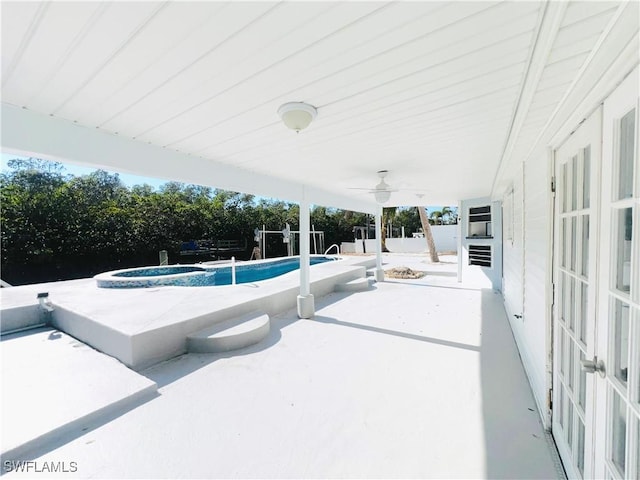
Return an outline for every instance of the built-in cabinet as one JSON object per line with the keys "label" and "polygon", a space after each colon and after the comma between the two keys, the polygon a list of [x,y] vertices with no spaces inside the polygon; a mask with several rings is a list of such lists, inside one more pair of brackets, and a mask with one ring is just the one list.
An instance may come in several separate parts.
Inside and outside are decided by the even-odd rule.
{"label": "built-in cabinet", "polygon": [[493,238],[492,229],[492,222],[491,205],[484,205],[486,206],[470,207],[468,215],[468,238]]}
{"label": "built-in cabinet", "polygon": [[480,268],[491,279],[494,289],[499,290],[501,286],[502,270],[502,246],[501,242],[502,228],[501,202],[485,197],[476,199],[465,200],[461,202],[460,210],[462,215],[461,225],[462,229],[462,255],[461,259],[462,267],[461,275],[464,276],[465,269],[475,269]]}
{"label": "built-in cabinet", "polygon": [[492,263],[491,254],[491,245],[469,245],[468,251],[469,253],[469,265],[476,265],[486,267],[491,267]]}

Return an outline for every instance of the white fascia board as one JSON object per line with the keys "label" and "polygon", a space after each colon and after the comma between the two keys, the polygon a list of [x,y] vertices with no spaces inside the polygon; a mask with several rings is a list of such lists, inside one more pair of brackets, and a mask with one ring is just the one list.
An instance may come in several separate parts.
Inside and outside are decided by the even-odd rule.
{"label": "white fascia board", "polygon": [[542,76],[546,67],[549,56],[551,52],[567,8],[568,2],[552,2],[543,5],[536,32],[534,47],[530,53],[527,68],[511,123],[508,136],[492,186],[492,198],[501,197],[501,192],[495,193],[505,173],[511,174],[513,169],[513,163],[518,160],[512,157],[513,150],[518,140],[522,127],[525,122]]}
{"label": "white fascia board", "polygon": [[[94,128],[79,125],[65,119],[45,115],[7,104],[2,104],[1,123],[1,141],[3,151],[21,155],[89,166],[126,173],[196,184],[296,202],[301,201],[303,185],[291,181],[246,170],[212,160],[193,156],[120,136]],[[375,212],[375,203],[333,194],[322,189],[306,186],[306,197],[309,203],[369,213]]]}
{"label": "white fascia board", "polygon": [[364,213],[375,214],[379,205],[373,200],[369,202],[335,194],[312,186],[306,186],[306,194],[310,204],[339,208]]}
{"label": "white fascia board", "polygon": [[[640,34],[636,21],[634,34],[629,33],[634,27],[629,19],[637,18],[638,2],[623,5],[637,10],[631,14],[622,13],[616,20],[616,33],[626,33],[632,36],[620,38],[621,35],[614,39],[607,38],[609,48],[600,48],[593,60],[587,67],[581,78],[591,79],[589,83],[581,82],[572,88],[559,107],[547,124],[544,131],[550,138],[547,142],[548,146],[557,149],[567,140],[578,125],[599,107],[625,78],[639,67],[640,61],[637,54],[640,49]],[[608,65],[605,69],[598,67],[607,61]],[[620,53],[616,56],[611,55],[611,51]],[[542,142],[543,138],[538,140],[536,146]]]}

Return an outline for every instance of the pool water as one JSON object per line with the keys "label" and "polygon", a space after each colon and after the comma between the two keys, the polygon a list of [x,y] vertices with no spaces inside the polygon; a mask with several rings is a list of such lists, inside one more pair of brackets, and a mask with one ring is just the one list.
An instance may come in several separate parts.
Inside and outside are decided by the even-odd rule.
{"label": "pool water", "polygon": [[[250,265],[236,265],[236,283],[249,283],[273,278],[298,269],[300,268],[300,262],[299,258],[294,258],[273,262]],[[216,274],[212,279],[210,285],[231,285],[231,267],[220,267],[216,269]],[[333,260],[332,258],[324,257],[311,257],[310,264],[313,265]]]}
{"label": "pool water", "polygon": [[[215,266],[202,264],[197,266],[191,265],[182,265],[155,267],[147,267],[108,272],[95,276],[98,286],[102,288],[145,288],[163,286],[214,286],[231,285],[231,265]],[[243,262],[236,265],[236,284],[252,283],[277,277],[300,268],[300,257],[287,257],[288,258],[253,263]],[[334,257],[312,256],[309,264],[314,265],[336,260]]]}

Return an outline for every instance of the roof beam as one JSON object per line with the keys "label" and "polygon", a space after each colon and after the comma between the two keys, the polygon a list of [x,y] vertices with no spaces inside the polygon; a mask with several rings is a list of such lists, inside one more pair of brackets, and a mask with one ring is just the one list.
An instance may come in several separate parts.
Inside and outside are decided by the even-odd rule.
{"label": "roof beam", "polygon": [[[223,189],[297,202],[302,200],[303,185],[277,177],[261,174],[209,159],[194,156],[119,136],[97,129],[78,125],[66,120],[33,112],[13,105],[2,104],[2,149],[8,152],[70,163],[93,166],[99,168],[151,177],[210,186]],[[334,194],[317,187],[306,188],[306,197],[309,203],[374,214],[377,207],[376,203]]]}

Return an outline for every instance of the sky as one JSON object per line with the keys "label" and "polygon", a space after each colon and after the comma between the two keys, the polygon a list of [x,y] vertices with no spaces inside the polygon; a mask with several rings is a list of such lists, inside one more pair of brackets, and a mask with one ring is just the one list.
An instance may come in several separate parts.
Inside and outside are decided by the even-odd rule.
{"label": "sky", "polygon": [[[125,186],[130,187],[135,185],[148,184],[156,189],[167,182],[167,180],[149,177],[145,177],[109,170],[105,170],[111,173],[117,173]],[[96,170],[96,168],[64,163],[60,162],[64,168],[64,173],[76,176],[80,176],[92,173]],[[3,172],[9,170],[8,165],[8,161],[15,158],[26,158],[17,155],[9,154],[2,152],[0,166],[1,166],[0,170]],[[443,206],[428,206],[427,208],[429,213],[437,210],[441,210]]]}

